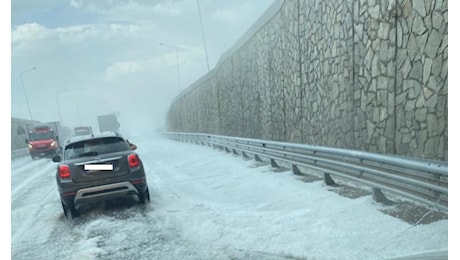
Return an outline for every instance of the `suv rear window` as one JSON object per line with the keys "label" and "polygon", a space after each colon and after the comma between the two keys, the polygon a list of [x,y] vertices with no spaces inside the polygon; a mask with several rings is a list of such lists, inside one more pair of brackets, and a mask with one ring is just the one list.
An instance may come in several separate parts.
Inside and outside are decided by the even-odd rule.
{"label": "suv rear window", "polygon": [[110,153],[130,150],[128,144],[122,138],[116,137],[105,137],[103,138],[91,139],[73,143],[66,146],[64,152],[64,157],[66,160],[71,159],[82,157],[93,156],[97,155]]}

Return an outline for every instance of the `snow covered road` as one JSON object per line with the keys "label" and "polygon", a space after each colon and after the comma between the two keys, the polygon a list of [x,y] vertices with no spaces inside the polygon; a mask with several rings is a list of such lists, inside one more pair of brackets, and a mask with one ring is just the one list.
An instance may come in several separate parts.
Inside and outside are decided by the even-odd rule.
{"label": "snow covered road", "polygon": [[328,190],[321,181],[303,182],[289,171],[278,172],[265,165],[207,147],[176,142],[153,136],[129,139],[138,145],[138,152],[145,165],[152,200],[150,205],[142,206],[128,199],[121,204],[107,204],[100,208],[89,208],[72,225],[64,220],[54,177],[56,164],[47,159],[33,161],[27,157],[11,161],[11,259],[255,259],[384,259],[416,253],[444,250],[448,248],[448,220],[442,220],[426,225],[414,226],[379,211],[382,206],[374,203],[370,195],[354,199],[346,198]]}

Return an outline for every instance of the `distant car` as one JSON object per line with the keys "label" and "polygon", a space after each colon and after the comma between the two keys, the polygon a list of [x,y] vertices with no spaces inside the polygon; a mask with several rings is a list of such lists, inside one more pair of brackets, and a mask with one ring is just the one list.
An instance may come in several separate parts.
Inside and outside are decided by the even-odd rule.
{"label": "distant car", "polygon": [[92,133],[92,128],[89,126],[83,126],[79,127],[75,127],[74,130],[75,135],[91,135]]}
{"label": "distant car", "polygon": [[79,215],[79,207],[85,204],[112,199],[136,195],[140,203],[145,204],[150,202],[150,198],[148,186],[142,161],[129,142],[120,135],[116,133],[103,133],[90,136],[76,136],[67,140],[63,147],[61,155],[53,157],[53,162],[58,162],[56,177],[57,185],[61,200],[62,208],[67,219],[71,220]]}

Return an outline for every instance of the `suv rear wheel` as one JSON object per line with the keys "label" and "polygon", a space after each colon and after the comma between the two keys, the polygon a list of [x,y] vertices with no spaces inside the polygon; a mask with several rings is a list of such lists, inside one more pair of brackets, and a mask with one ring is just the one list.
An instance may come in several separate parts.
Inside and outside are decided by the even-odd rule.
{"label": "suv rear wheel", "polygon": [[61,202],[65,217],[66,217],[66,219],[70,221],[74,219],[78,216],[78,213],[74,206],[70,206],[72,207],[66,206]]}
{"label": "suv rear wheel", "polygon": [[145,191],[143,192],[145,193],[139,193],[138,196],[139,200],[141,204],[146,204],[150,202],[150,199],[149,190],[147,187]]}

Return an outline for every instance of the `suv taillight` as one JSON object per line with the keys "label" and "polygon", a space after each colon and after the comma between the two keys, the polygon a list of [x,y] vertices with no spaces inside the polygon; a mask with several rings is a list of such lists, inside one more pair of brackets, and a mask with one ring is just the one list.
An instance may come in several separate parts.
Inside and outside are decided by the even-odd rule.
{"label": "suv taillight", "polygon": [[71,177],[70,170],[69,166],[67,165],[60,165],[58,169],[59,175],[60,178],[63,179],[67,179]]}
{"label": "suv taillight", "polygon": [[135,154],[130,154],[128,157],[128,163],[130,168],[134,168],[139,166],[140,164],[140,162],[138,156]]}

